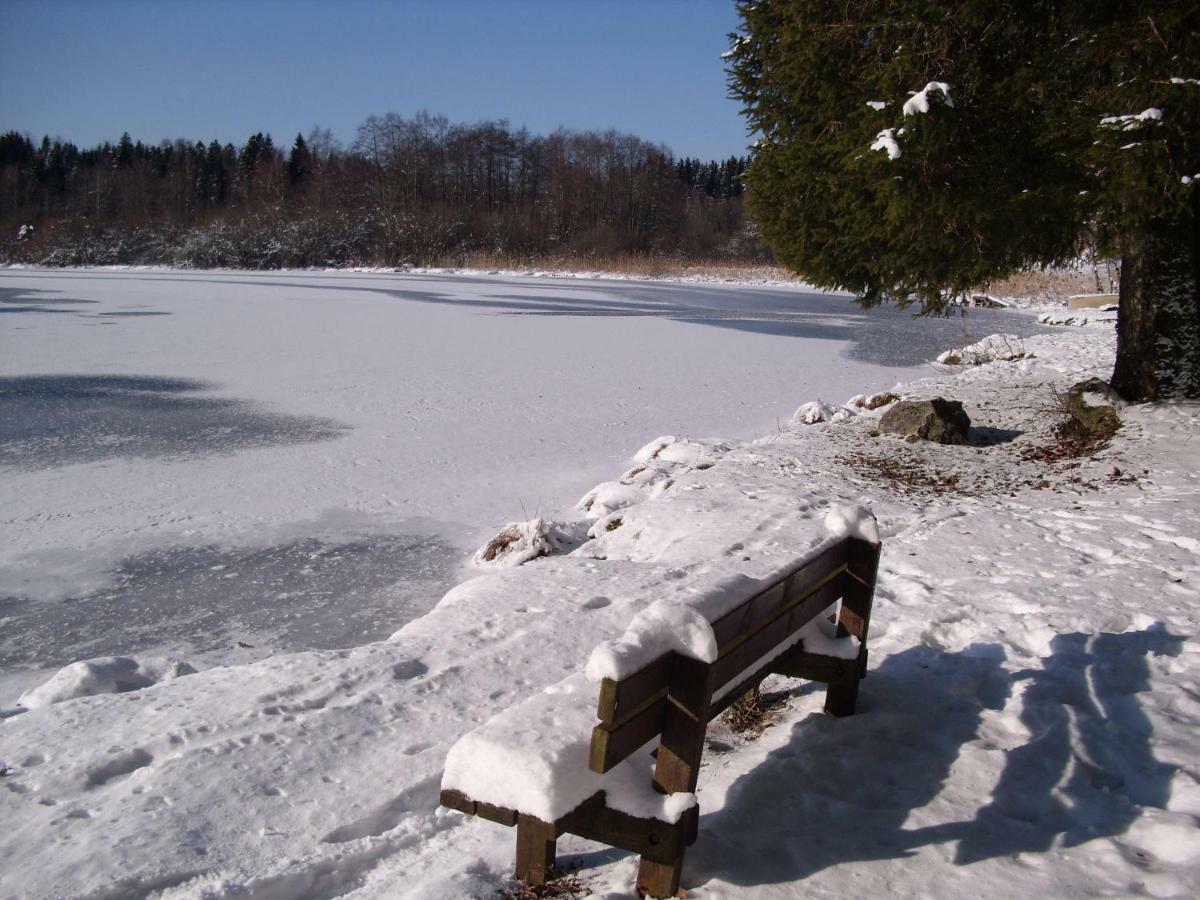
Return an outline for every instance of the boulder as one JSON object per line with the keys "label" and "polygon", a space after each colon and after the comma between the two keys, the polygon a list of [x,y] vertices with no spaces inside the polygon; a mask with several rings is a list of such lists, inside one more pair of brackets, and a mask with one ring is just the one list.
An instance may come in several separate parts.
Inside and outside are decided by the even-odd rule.
{"label": "boulder", "polygon": [[1118,410],[1124,402],[1109,384],[1098,378],[1091,378],[1071,386],[1062,403],[1071,418],[1067,424],[1067,433],[1078,439],[1088,441],[1102,441],[1112,436],[1120,425]]}
{"label": "boulder", "polygon": [[970,427],[970,420],[959,401],[947,400],[939,397],[928,400],[906,400],[895,403],[883,414],[879,424],[879,431],[898,434],[909,441],[926,440],[944,444],[960,444],[966,442]]}

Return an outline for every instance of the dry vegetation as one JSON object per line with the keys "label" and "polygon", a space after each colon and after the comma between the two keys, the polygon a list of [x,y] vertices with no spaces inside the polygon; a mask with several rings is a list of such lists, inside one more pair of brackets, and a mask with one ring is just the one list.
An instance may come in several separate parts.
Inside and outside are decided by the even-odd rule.
{"label": "dry vegetation", "polygon": [[579,878],[573,873],[562,874],[543,885],[530,885],[516,880],[500,891],[498,896],[504,900],[547,900],[547,898],[566,898],[572,900],[588,896],[591,892]]}
{"label": "dry vegetation", "polygon": [[983,286],[982,291],[993,296],[1005,298],[1018,298],[1041,302],[1065,302],[1069,296],[1077,294],[1116,292],[1119,286],[1119,266],[1112,261],[1104,260],[1081,261],[1076,267],[1054,268],[1024,272]]}
{"label": "dry vegetation", "polygon": [[774,265],[745,261],[710,262],[678,256],[633,253],[596,255],[585,254],[542,257],[481,252],[444,256],[439,265],[478,269],[619,274],[651,278],[662,277],[741,281],[802,282],[800,276]]}

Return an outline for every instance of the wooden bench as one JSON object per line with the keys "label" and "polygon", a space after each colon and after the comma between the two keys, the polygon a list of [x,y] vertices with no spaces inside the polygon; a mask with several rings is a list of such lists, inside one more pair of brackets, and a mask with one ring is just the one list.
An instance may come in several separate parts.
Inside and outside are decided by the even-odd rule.
{"label": "wooden bench", "polygon": [[[705,663],[677,652],[666,653],[622,680],[604,679],[600,686],[596,725],[592,731],[588,764],[593,773],[606,773],[658,737],[653,778],[653,789],[666,794],[695,793],[708,722],[752,689],[767,675],[775,673],[827,683],[825,711],[834,716],[852,715],[867,662],[867,639],[880,546],[858,537],[846,537],[790,569],[710,623],[719,649],[715,662]],[[635,816],[608,806],[602,789],[554,821],[545,821],[516,809],[491,805],[449,788],[441,791],[442,806],[517,828],[516,876],[535,886],[553,877],[556,839],[565,832],[640,854],[637,888],[640,894],[668,898],[678,893],[685,848],[697,838],[699,810],[694,804],[673,822]],[[808,653],[796,633],[837,602],[837,636],[853,635],[860,642],[856,659]]]}

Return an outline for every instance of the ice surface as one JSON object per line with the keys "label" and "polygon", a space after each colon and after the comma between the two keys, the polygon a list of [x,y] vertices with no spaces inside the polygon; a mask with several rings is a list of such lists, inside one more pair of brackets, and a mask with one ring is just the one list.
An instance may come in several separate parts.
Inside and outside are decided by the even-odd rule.
{"label": "ice surface", "polygon": [[[850,393],[912,373],[963,326],[943,321],[914,322],[898,310],[861,311],[846,298],[786,288],[419,274],[4,270],[0,274],[0,308],[8,340],[0,357],[0,506],[6,514],[0,525],[0,707],[68,661],[104,655],[175,655],[202,667],[310,647],[348,646],[388,634],[432,605],[462,575],[459,564],[509,522],[552,516],[651,435],[671,430],[647,467],[605,484],[592,499],[593,538],[636,537],[619,522],[624,509],[669,488],[679,472],[711,465],[737,441],[702,441],[707,433],[749,438],[770,429],[812,390]],[[581,358],[577,347],[599,341],[605,357]]]}

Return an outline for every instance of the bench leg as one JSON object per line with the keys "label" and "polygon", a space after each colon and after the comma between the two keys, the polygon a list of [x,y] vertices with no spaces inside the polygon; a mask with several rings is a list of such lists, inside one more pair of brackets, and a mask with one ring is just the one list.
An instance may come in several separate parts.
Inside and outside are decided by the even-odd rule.
{"label": "bench leg", "polygon": [[675,898],[679,893],[684,853],[680,852],[678,859],[672,863],[661,863],[641,858],[636,883],[637,891],[640,897],[663,898]]}
{"label": "bench leg", "polygon": [[539,886],[544,884],[553,877],[556,838],[554,825],[542,821],[532,816],[521,814],[517,824],[516,877],[531,885]]}
{"label": "bench leg", "polygon": [[865,675],[867,654],[864,646],[852,666],[852,675],[828,684],[824,708],[826,713],[835,717],[843,717],[855,714],[860,681]]}
{"label": "bench leg", "polygon": [[846,717],[855,713],[860,678],[856,676],[850,682],[829,684],[827,688],[824,708],[826,713],[835,717]]}

